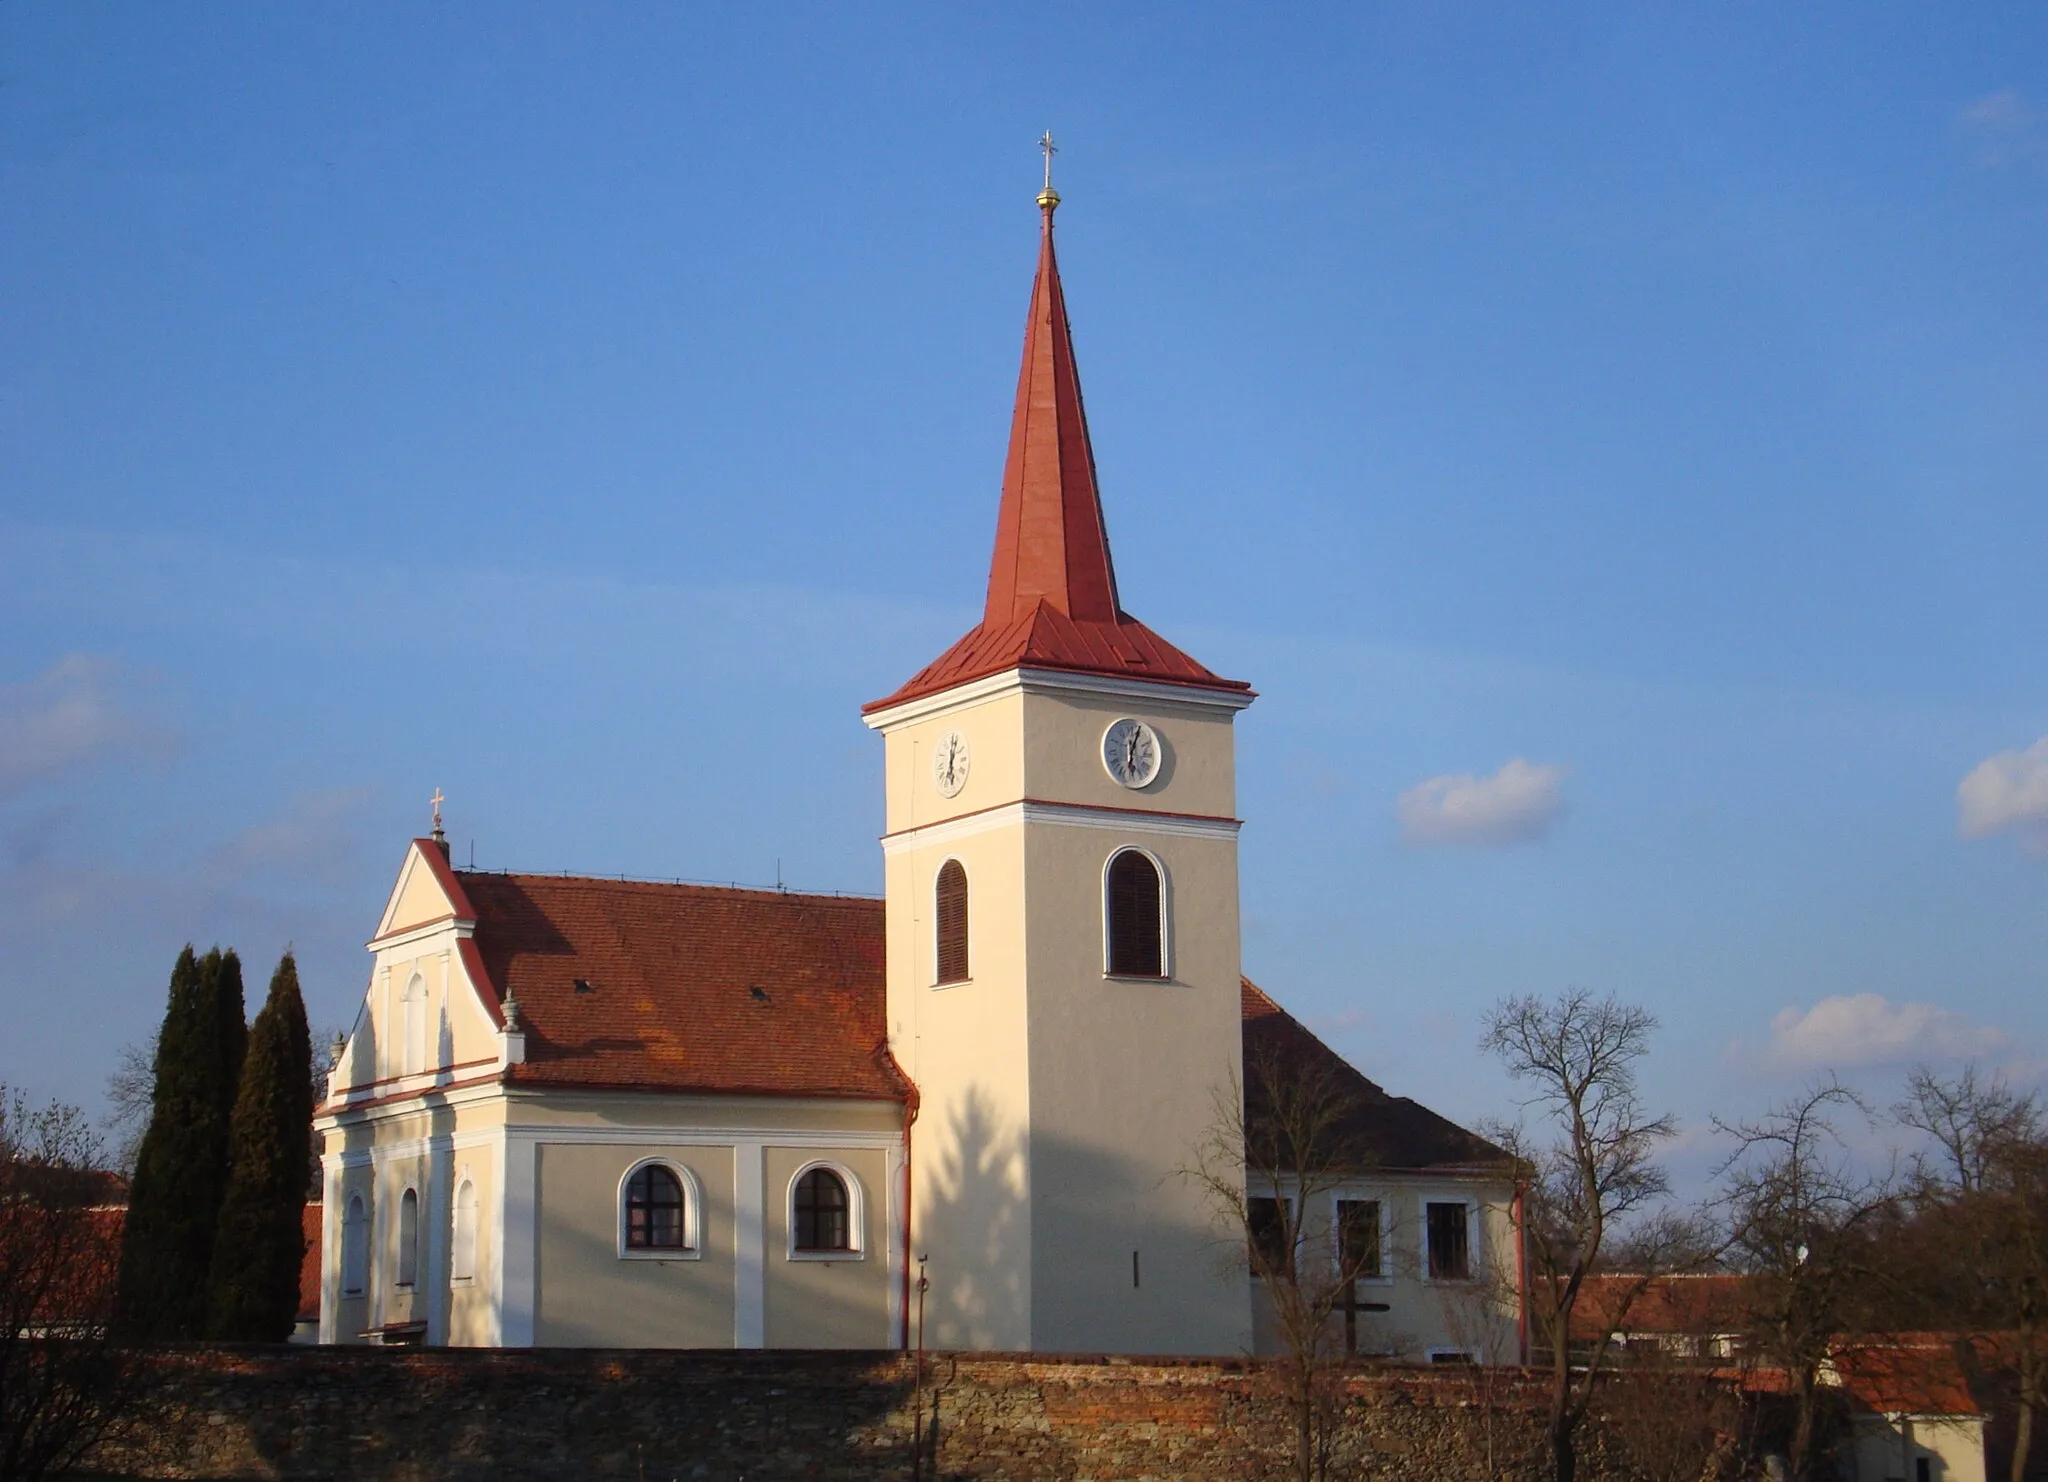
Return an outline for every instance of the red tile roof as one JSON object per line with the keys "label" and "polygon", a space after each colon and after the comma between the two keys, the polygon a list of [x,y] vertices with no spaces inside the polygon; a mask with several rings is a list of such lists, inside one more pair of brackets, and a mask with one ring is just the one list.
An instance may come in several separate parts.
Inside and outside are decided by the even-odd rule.
{"label": "red tile roof", "polygon": [[1221,678],[1125,613],[1120,605],[1054,245],[1051,199],[1044,203],[1041,251],[1026,332],[983,621],[893,694],[863,708],[874,711],[1017,667],[1040,667],[1247,692],[1246,684]]}
{"label": "red tile roof", "polygon": [[1644,1283],[1642,1277],[1624,1274],[1592,1276],[1584,1281],[1571,1318],[1572,1336],[1591,1341],[1610,1331],[1643,1335],[1706,1336],[1740,1331],[1748,1320],[1745,1297],[1746,1278],[1727,1272],[1657,1276]]}
{"label": "red tile roof", "polygon": [[1983,1413],[1972,1393],[1951,1337],[1935,1334],[1894,1334],[1863,1341],[1843,1341],[1831,1351],[1834,1366],[1856,1409],[1879,1414],[1968,1415]]}
{"label": "red tile roof", "polygon": [[1115,621],[1074,620],[1043,601],[1012,620],[978,625],[891,695],[862,707],[866,714],[980,678],[1018,668],[1038,668],[1107,675],[1250,694],[1249,684],[1220,677],[1133,618],[1120,614]]}
{"label": "red tile roof", "polygon": [[1329,1074],[1331,1082],[1350,1103],[1350,1113],[1338,1135],[1347,1151],[1343,1162],[1360,1171],[1391,1169],[1446,1172],[1480,1168],[1498,1170],[1511,1161],[1507,1152],[1406,1097],[1393,1097],[1346,1062],[1247,978],[1241,981],[1248,1128],[1256,1128],[1261,1111],[1260,1082],[1265,1076],[1253,1068],[1268,1062],[1281,1077],[1297,1077],[1306,1073]]}
{"label": "red tile roof", "polygon": [[904,1099],[911,1090],[885,1046],[883,917],[881,901],[779,892],[545,876],[458,872],[476,914],[475,947],[491,989],[501,1003],[508,989],[518,1001],[528,1059],[507,1074],[513,1082],[666,1091]]}

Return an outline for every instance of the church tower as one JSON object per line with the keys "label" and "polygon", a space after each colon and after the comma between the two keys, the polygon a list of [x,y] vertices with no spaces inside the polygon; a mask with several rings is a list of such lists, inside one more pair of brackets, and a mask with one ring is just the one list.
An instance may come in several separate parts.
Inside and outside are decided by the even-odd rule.
{"label": "church tower", "polygon": [[1250,1348],[1250,1295],[1241,1260],[1200,1190],[1181,1176],[1236,1086],[1242,1054],[1233,719],[1254,698],[1247,685],[1214,674],[1121,609],[1053,244],[1056,196],[1047,180],[1040,247],[982,622],[864,718],[886,738],[887,1033],[895,1057],[919,1090],[910,1146],[911,1259],[927,1258],[926,1341],[936,1348],[1217,1355]]}

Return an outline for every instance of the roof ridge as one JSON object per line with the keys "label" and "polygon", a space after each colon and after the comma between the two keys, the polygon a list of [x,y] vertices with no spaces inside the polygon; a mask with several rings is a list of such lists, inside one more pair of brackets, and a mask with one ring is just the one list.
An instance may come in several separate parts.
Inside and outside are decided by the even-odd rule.
{"label": "roof ridge", "polygon": [[845,891],[804,891],[775,886],[760,886],[676,877],[647,877],[620,875],[589,875],[561,872],[467,868],[454,871],[459,876],[472,879],[536,880],[559,886],[600,886],[612,889],[621,887],[673,891],[678,890],[720,895],[759,897],[797,901],[857,904],[879,903],[886,898],[882,895]]}

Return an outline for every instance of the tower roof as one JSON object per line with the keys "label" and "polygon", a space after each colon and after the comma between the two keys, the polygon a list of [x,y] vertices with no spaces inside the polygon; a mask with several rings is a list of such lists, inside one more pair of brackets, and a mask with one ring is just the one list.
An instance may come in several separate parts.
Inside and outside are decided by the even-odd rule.
{"label": "tower roof", "polygon": [[1042,667],[1236,691],[1249,690],[1245,683],[1220,677],[1125,613],[1120,605],[1055,249],[1053,218],[1060,199],[1048,186],[1040,196],[1042,235],[1012,423],[984,613],[981,623],[892,695],[863,707],[871,712],[1016,667]]}

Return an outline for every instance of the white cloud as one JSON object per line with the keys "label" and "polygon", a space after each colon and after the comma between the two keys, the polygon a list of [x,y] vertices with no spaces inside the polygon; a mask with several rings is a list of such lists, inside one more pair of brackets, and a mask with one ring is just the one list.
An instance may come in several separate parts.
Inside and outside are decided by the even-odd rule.
{"label": "white cloud", "polygon": [[2048,854],[2048,736],[2023,749],[2000,752],[1979,763],[1962,780],[1957,787],[1958,830],[1963,838],[1981,838],[2004,832],[2016,832],[2033,852]]}
{"label": "white cloud", "polygon": [[0,797],[112,756],[160,753],[170,740],[166,726],[144,714],[133,701],[132,682],[116,662],[100,655],[70,654],[30,681],[0,686]]}
{"label": "white cloud", "polygon": [[1773,1017],[1766,1059],[1785,1069],[1830,1069],[1964,1060],[1997,1054],[2009,1047],[2010,1037],[2001,1029],[1976,1025],[1951,1011],[1923,1003],[1895,1004],[1879,993],[1827,996],[1808,1009],[1786,1008]]}
{"label": "white cloud", "polygon": [[1536,764],[1515,757],[1490,776],[1447,774],[1427,779],[1400,793],[1394,805],[1404,842],[1420,846],[1495,846],[1541,839],[1564,811],[1562,784],[1569,770],[1562,765]]}

